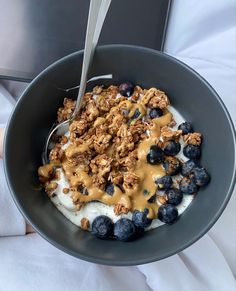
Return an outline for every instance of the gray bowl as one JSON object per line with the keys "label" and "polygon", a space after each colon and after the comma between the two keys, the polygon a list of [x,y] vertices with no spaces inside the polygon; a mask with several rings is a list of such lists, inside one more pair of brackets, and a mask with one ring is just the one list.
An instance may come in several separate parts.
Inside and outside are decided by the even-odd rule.
{"label": "gray bowl", "polygon": [[[176,223],[170,226],[165,225],[148,232],[141,238],[135,241],[127,243],[109,240],[99,240],[87,232],[81,230],[65,218],[54,206],[44,192],[40,189],[37,174],[37,169],[41,164],[41,156],[47,135],[56,118],[57,109],[62,103],[64,97],[69,96],[76,97],[76,90],[68,94],[57,88],[69,88],[77,85],[79,80],[82,61],[82,51],[72,54],[51,65],[32,81],[19,100],[8,124],[5,141],[5,170],[9,187],[15,202],[23,214],[41,236],[60,249],[76,257],[92,262],[110,265],[131,265],[142,264],[162,259],[181,251],[195,242],[209,230],[221,215],[231,196],[235,180],[235,134],[231,119],[223,103],[215,91],[205,80],[189,67],[177,60],[162,53],[141,47],[118,45],[98,47],[96,52],[90,76],[112,73],[114,78],[102,83],[107,84],[117,84],[125,80],[130,80],[144,87],[155,86],[165,91],[170,97],[171,103],[183,116],[187,120],[193,123],[195,129],[203,134],[204,138],[202,149],[202,164],[210,171],[212,179],[210,184],[199,192],[193,202]],[[97,84],[93,83],[90,87]]]}

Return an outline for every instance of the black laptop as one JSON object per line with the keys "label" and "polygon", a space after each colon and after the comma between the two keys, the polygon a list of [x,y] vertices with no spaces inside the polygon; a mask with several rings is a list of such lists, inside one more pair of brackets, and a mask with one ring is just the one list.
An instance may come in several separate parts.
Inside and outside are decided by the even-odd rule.
{"label": "black laptop", "polygon": [[[0,0],[0,78],[24,81],[29,81],[34,78],[37,74],[54,61],[66,55],[83,48],[84,44],[86,27],[89,5],[89,0]],[[100,38],[99,44],[109,44],[113,43],[132,44],[144,46],[159,50],[163,50],[168,17],[170,9],[170,0],[113,0],[108,13]]]}

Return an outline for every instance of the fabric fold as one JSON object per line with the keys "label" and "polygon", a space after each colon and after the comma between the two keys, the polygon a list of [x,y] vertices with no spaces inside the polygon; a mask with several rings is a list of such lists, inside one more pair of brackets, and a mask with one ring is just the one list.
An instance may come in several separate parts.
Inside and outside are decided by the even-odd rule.
{"label": "fabric fold", "polygon": [[25,234],[26,226],[25,220],[24,220],[23,216],[22,216],[14,203],[6,183],[3,167],[3,162],[4,161],[0,160],[0,208],[1,206],[0,215],[0,236],[6,236],[23,235]]}
{"label": "fabric fold", "polygon": [[[3,161],[4,160],[0,159],[0,208],[1,206],[0,215],[0,236],[4,236],[23,235],[25,234],[26,224],[24,219],[15,205],[12,198],[8,188],[6,182],[3,166]],[[13,108],[15,103],[15,101],[9,92],[0,84],[0,127],[5,129],[6,123]]]}
{"label": "fabric fold", "polygon": [[57,249],[36,234],[29,234],[31,235],[4,238],[0,238],[0,290],[9,291],[18,290],[18,287],[25,291],[39,290],[50,291],[54,290],[61,291],[69,290],[72,291],[122,291],[152,291],[146,283],[144,275],[135,267],[112,267],[93,264],[80,260],[68,255]]}
{"label": "fabric fold", "polygon": [[166,291],[173,291],[177,290],[186,291],[193,291],[226,290],[227,285],[227,291],[235,291],[236,286],[234,277],[224,257],[217,247],[212,239],[206,234],[202,239],[187,249],[177,255],[168,258],[159,262],[138,266],[139,270],[146,276],[147,283],[154,291],[162,289]]}

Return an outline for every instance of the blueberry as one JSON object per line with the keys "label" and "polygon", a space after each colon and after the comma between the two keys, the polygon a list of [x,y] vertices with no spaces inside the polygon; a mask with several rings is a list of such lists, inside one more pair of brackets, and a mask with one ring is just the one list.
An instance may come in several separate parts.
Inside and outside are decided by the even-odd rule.
{"label": "blueberry", "polygon": [[186,161],[184,164],[183,162],[181,173],[184,176],[188,176],[191,172],[193,168],[197,166],[197,165],[193,160],[190,160]]}
{"label": "blueberry", "polygon": [[152,119],[161,117],[163,115],[163,111],[159,108],[152,108],[149,112],[149,117]]}
{"label": "blueberry", "polygon": [[182,192],[178,189],[175,188],[168,190],[164,193],[166,193],[167,201],[170,204],[174,205],[178,205],[182,202],[183,196]]}
{"label": "blueberry", "polygon": [[187,194],[193,194],[197,192],[198,188],[198,186],[196,184],[194,179],[192,178],[194,177],[183,177],[181,181],[180,180],[179,188],[182,193]]}
{"label": "blueberry", "polygon": [[105,192],[111,196],[114,194],[114,184],[110,182],[108,182],[105,187]]}
{"label": "blueberry", "polygon": [[165,154],[169,156],[174,156],[178,154],[181,148],[181,147],[180,143],[173,140],[170,140],[165,143],[164,149],[163,149]]}
{"label": "blueberry", "polygon": [[186,145],[183,149],[183,153],[187,158],[195,160],[195,159],[199,159],[201,155],[201,150],[200,146],[194,145],[188,144],[190,145]]}
{"label": "blueberry", "polygon": [[205,168],[195,167],[192,171],[192,172],[196,185],[200,187],[204,186],[208,184],[210,180],[210,176],[206,169]]}
{"label": "blueberry", "polygon": [[112,220],[108,217],[104,215],[100,215],[102,216],[97,216],[94,220],[92,224],[92,235],[93,233],[96,237],[104,239],[107,238],[112,235],[113,231],[113,225],[114,227]]}
{"label": "blueberry", "polygon": [[193,130],[192,126],[190,122],[185,122],[183,123],[178,126],[178,130],[182,130],[182,134],[184,135],[190,133],[194,132],[193,131]]}
{"label": "blueberry", "polygon": [[150,150],[147,156],[147,162],[153,165],[159,164],[160,163],[164,160],[164,153],[161,148],[156,145],[152,145],[150,148]]}
{"label": "blueberry", "polygon": [[160,178],[158,178],[155,182],[158,186],[158,190],[167,190],[171,188],[173,183],[171,176],[165,175],[167,176],[164,176]]}
{"label": "blueberry", "polygon": [[133,239],[136,235],[136,228],[133,222],[129,219],[125,218],[120,218],[114,225],[114,236],[118,239],[116,240],[124,241],[128,241]]}
{"label": "blueberry", "polygon": [[119,93],[123,96],[129,97],[133,94],[134,88],[134,84],[130,82],[125,82],[121,84],[120,83],[119,89]]}
{"label": "blueberry", "polygon": [[132,115],[132,119],[135,119],[139,117],[140,113],[139,109],[136,109],[133,116]]}
{"label": "blueberry", "polygon": [[155,194],[147,200],[149,201],[147,202],[151,203],[155,203],[156,201],[156,194]]}
{"label": "blueberry", "polygon": [[169,204],[164,204],[166,205],[161,205],[158,210],[158,219],[167,224],[171,224],[177,220],[178,216],[178,212],[177,208],[173,205]]}
{"label": "blueberry", "polygon": [[140,113],[141,112],[137,109],[136,109],[132,117],[129,119],[128,124],[131,124],[131,122],[139,117]]}
{"label": "blueberry", "polygon": [[175,157],[169,156],[167,156],[164,161],[163,164],[163,166],[167,175],[176,175],[181,171],[181,167],[182,165],[180,160]]}
{"label": "blueberry", "polygon": [[143,210],[145,211],[140,211],[136,210],[134,211],[132,216],[132,220],[135,225],[135,226],[144,228],[150,226],[151,222],[152,224],[152,219],[147,218],[148,212],[149,212],[147,208],[145,209]]}

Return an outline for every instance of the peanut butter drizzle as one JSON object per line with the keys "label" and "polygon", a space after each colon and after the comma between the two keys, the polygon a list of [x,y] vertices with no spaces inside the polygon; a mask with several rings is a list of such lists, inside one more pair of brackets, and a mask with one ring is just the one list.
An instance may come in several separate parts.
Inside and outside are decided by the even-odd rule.
{"label": "peanut butter drizzle", "polygon": [[51,173],[53,172],[54,165],[51,163],[40,167],[39,167],[38,171],[38,175],[46,178],[49,178]]}
{"label": "peanut butter drizzle", "polygon": [[85,152],[89,150],[89,147],[87,143],[85,143],[78,145],[74,144],[70,144],[67,148],[65,152],[66,153],[66,157],[69,158],[78,153],[80,153]]}
{"label": "peanut butter drizzle", "polygon": [[[153,119],[153,125],[150,131],[150,137],[146,140],[141,142],[138,147],[138,159],[134,173],[135,174],[140,177],[140,181],[138,185],[135,189],[126,189],[127,194],[132,198],[132,210],[136,209],[141,211],[148,207],[149,211],[148,216],[150,218],[155,218],[159,207],[156,203],[148,203],[148,200],[155,194],[157,187],[155,180],[165,175],[165,171],[161,165],[156,165],[154,166],[147,163],[146,157],[152,145],[156,144],[157,140],[160,135],[160,129],[171,121],[172,115],[169,111],[166,114],[159,118]],[[147,193],[143,192],[147,189]]]}
{"label": "peanut butter drizzle", "polygon": [[[114,205],[121,204],[132,211],[136,210],[136,209],[141,211],[148,207],[149,211],[148,218],[156,218],[157,212],[159,207],[157,203],[149,203],[148,200],[155,194],[157,187],[154,181],[158,178],[165,175],[165,171],[161,165],[151,165],[147,163],[146,157],[152,145],[156,144],[162,127],[170,123],[172,119],[172,114],[166,110],[163,116],[159,118],[152,119],[152,127],[151,127],[148,139],[144,140],[140,142],[137,149],[138,153],[138,160],[133,173],[139,177],[139,182],[131,189],[124,188],[125,192],[122,192],[120,188],[114,185],[114,192],[112,196],[107,194],[106,192],[94,186],[92,180],[91,176],[90,176],[78,166],[73,166],[68,159],[78,152],[84,152],[88,150],[88,144],[85,143],[81,145],[70,144],[65,151],[65,157],[62,163],[62,167],[67,178],[71,186],[75,188],[82,184],[86,187],[89,195],[85,195],[77,191],[73,191],[72,197],[74,202],[86,203],[93,201],[99,201],[109,205]],[[140,113],[139,118],[145,115],[147,110],[141,99],[138,103],[133,103],[128,100],[120,103],[117,107],[113,107],[111,112],[117,108],[127,110],[129,110],[129,117],[132,117],[136,109],[139,109]],[[101,124],[105,122],[104,118],[100,118],[96,123]],[[108,153],[112,152],[109,147],[108,149]]]}
{"label": "peanut butter drizzle", "polygon": [[38,168],[38,175],[42,177],[49,178],[53,174],[54,168],[60,166],[60,162],[59,161],[57,162],[50,162],[50,164],[47,164]]}

